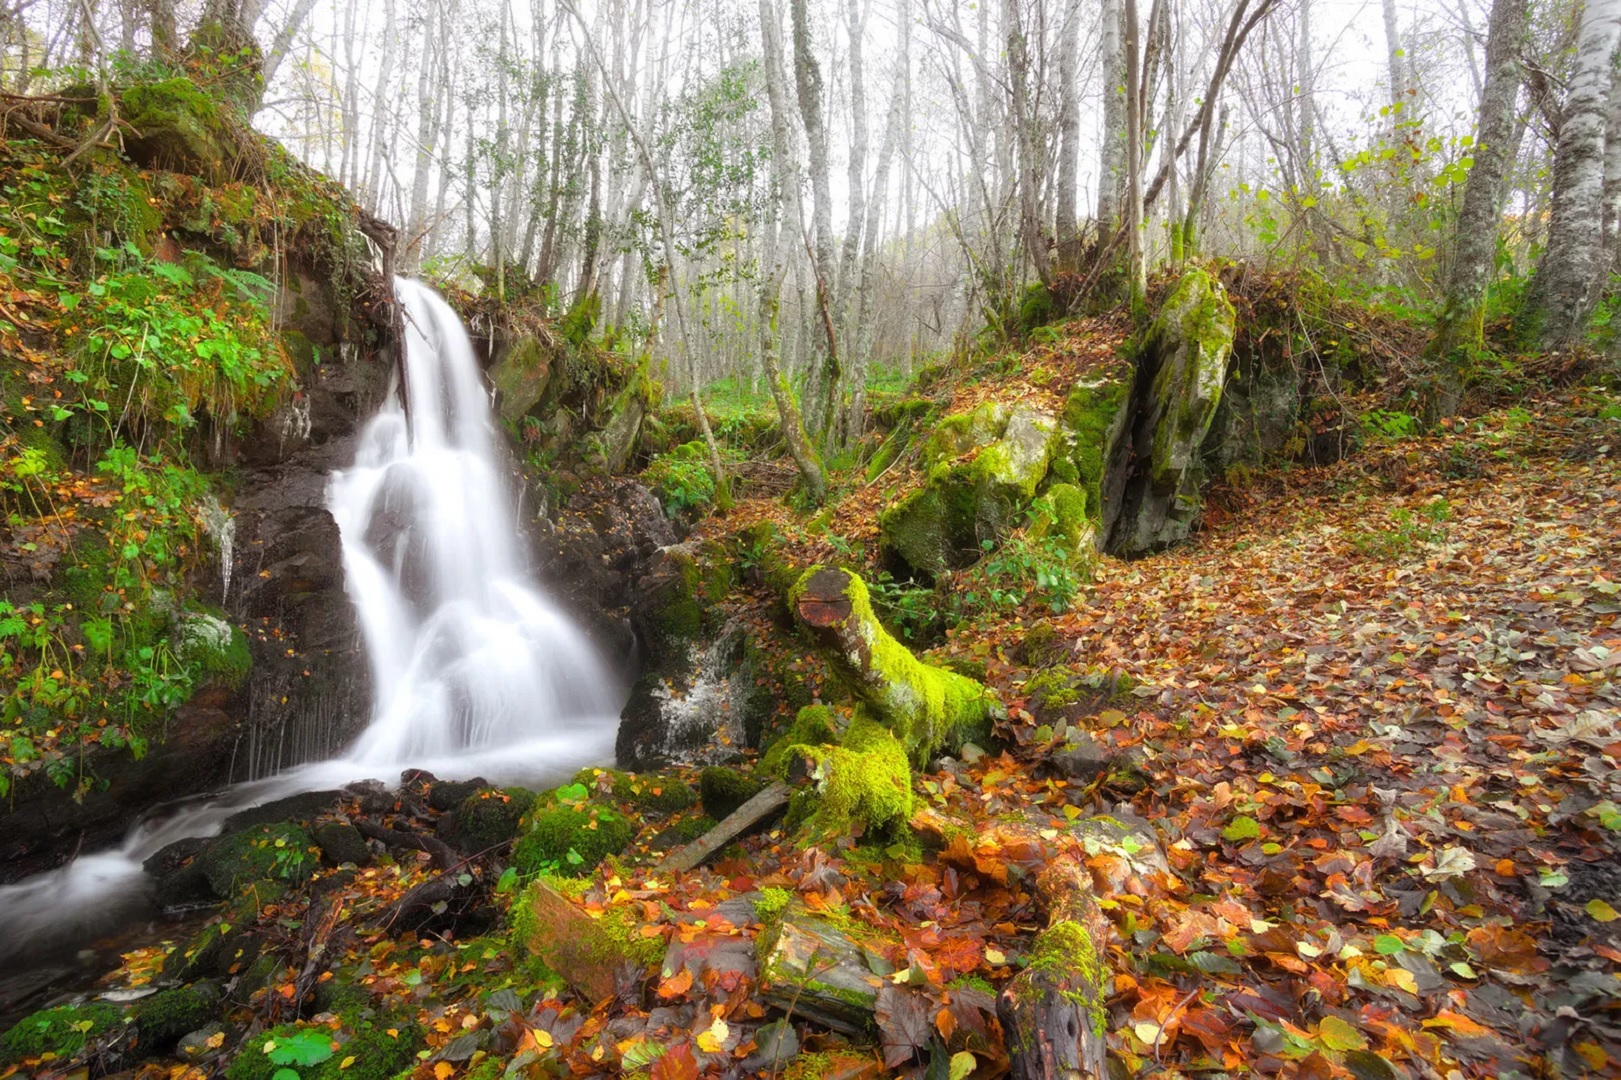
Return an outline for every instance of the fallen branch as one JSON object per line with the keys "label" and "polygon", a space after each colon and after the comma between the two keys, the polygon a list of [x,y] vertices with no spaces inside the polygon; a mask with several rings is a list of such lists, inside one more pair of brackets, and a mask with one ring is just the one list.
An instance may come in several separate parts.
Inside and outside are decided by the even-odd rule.
{"label": "fallen branch", "polygon": [[730,842],[787,805],[789,794],[788,785],[776,781],[761,790],[702,837],[668,855],[658,866],[660,872],[684,872],[692,870]]}
{"label": "fallen branch", "polygon": [[355,821],[356,828],[365,836],[379,840],[391,848],[409,848],[426,852],[431,856],[433,865],[440,870],[449,870],[463,862],[462,857],[444,842],[433,838],[386,828],[368,820]]}

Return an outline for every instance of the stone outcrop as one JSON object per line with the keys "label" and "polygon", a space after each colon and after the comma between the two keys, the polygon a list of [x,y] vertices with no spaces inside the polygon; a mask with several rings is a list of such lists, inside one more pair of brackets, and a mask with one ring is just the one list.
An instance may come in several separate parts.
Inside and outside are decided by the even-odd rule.
{"label": "stone outcrop", "polygon": [[1147,554],[1187,538],[1200,507],[1201,451],[1221,399],[1235,329],[1235,312],[1220,286],[1205,270],[1189,269],[1164,304],[1141,345],[1133,413],[1126,434],[1111,448],[1105,490],[1105,545],[1110,552],[1128,557]]}

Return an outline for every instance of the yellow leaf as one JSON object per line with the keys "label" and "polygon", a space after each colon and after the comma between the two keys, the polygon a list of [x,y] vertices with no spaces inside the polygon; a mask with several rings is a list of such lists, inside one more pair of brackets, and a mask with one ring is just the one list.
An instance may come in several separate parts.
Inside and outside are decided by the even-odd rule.
{"label": "yellow leaf", "polygon": [[988,963],[993,966],[999,966],[1004,965],[1007,961],[1007,957],[1003,952],[996,948],[987,946],[984,952],[985,958]]}
{"label": "yellow leaf", "polygon": [[1621,917],[1621,913],[1617,912],[1612,906],[1603,900],[1595,898],[1585,905],[1585,909],[1590,916],[1602,923],[1609,923]]}
{"label": "yellow leaf", "polygon": [[434,1065],[433,1072],[436,1080],[448,1080],[455,1072],[455,1067],[452,1063],[445,1061],[440,1061]]}
{"label": "yellow leaf", "polygon": [[910,967],[894,971],[889,977],[894,984],[899,985],[905,984],[909,981],[911,974],[911,969]]}
{"label": "yellow leaf", "polygon": [[698,1035],[696,1041],[699,1049],[706,1053],[719,1053],[723,1051],[725,1043],[730,1034],[729,1027],[723,1018],[716,1017],[709,1029]]}
{"label": "yellow leaf", "polygon": [[1160,1038],[1162,1029],[1159,1024],[1148,1021],[1137,1022],[1133,1027],[1133,1034],[1146,1046],[1153,1046]]}
{"label": "yellow leaf", "polygon": [[219,1031],[208,1037],[205,1041],[205,1046],[210,1049],[216,1049],[222,1047],[225,1040],[225,1031]]}
{"label": "yellow leaf", "polygon": [[357,1059],[354,1055],[348,1055],[343,1058],[339,1065],[339,1070],[345,1070],[351,1067]]}
{"label": "yellow leaf", "polygon": [[1415,995],[1419,993],[1416,980],[1412,974],[1404,969],[1398,968],[1390,968],[1385,974],[1385,982],[1389,985]]}
{"label": "yellow leaf", "polygon": [[1326,1049],[1334,1051],[1366,1050],[1368,1044],[1366,1038],[1353,1026],[1339,1017],[1328,1015],[1322,1021],[1318,1030],[1318,1038]]}

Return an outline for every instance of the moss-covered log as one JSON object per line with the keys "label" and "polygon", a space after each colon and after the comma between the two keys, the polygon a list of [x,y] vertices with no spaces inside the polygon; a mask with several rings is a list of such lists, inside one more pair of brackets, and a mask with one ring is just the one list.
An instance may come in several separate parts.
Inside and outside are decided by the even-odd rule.
{"label": "moss-covered log", "polygon": [[970,829],[926,806],[913,816],[912,827],[946,847],[942,857],[980,871],[982,856],[988,855],[999,865],[1012,860],[1035,872],[1035,896],[1049,922],[1030,946],[1025,969],[1001,991],[997,1006],[1014,1080],[1103,1080],[1106,1076],[1107,999],[1113,977],[1101,958],[1111,929],[1095,898],[1093,877],[1085,860],[1085,850],[1073,835],[1062,834],[1050,841],[1036,827],[1013,822],[983,822]]}
{"label": "moss-covered log", "polygon": [[994,701],[984,686],[975,680],[923,662],[886,631],[872,610],[867,586],[858,575],[845,570],[813,567],[802,576],[790,593],[790,606],[799,622],[814,634],[853,693],[868,707],[874,717],[897,735],[914,763],[921,763],[938,750],[953,750],[966,741],[984,740],[988,735]]}

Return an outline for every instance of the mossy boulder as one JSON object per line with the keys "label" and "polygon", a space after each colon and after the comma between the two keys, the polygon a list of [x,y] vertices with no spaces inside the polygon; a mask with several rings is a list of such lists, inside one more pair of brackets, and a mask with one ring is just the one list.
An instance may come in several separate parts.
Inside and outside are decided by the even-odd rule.
{"label": "mossy boulder", "polygon": [[1109,501],[1119,495],[1108,482],[1110,471],[1118,465],[1114,456],[1130,418],[1136,367],[1124,358],[1113,357],[1077,380],[1068,393],[1060,420],[1060,449],[1055,455],[1049,475],[1049,489],[1063,483],[1078,488],[1085,497],[1084,514],[1094,525],[1102,525]]}
{"label": "mossy boulder", "polygon": [[698,797],[689,783],[676,773],[630,773],[618,770],[587,767],[575,775],[572,781],[600,794],[610,795],[617,804],[653,814],[666,815],[690,808],[698,802]]}
{"label": "mossy boulder", "polygon": [[692,644],[706,632],[719,629],[714,611],[733,585],[731,561],[723,546],[688,543],[663,547],[647,576],[638,584],[631,619],[652,667],[665,667],[687,661]]}
{"label": "mossy boulder", "polygon": [[125,137],[125,148],[131,159],[146,167],[159,168],[209,178],[220,177],[231,154],[233,144],[219,105],[212,97],[183,75],[164,80],[131,86],[120,94],[120,116],[134,131]]}
{"label": "mossy boulder", "polygon": [[530,412],[543,398],[551,379],[554,354],[553,349],[536,335],[524,335],[507,345],[489,371],[489,379],[496,392],[496,407],[502,419],[514,423]]}
{"label": "mossy boulder", "polygon": [[208,982],[164,990],[141,1000],[131,1012],[138,1026],[142,1051],[164,1051],[176,1044],[183,1036],[204,1026],[220,1013],[221,997],[217,988]]}
{"label": "mossy boulder", "polygon": [[613,904],[592,915],[575,902],[581,888],[568,881],[543,877],[529,884],[512,908],[513,936],[531,956],[547,969],[557,973],[588,997],[599,999],[613,994],[616,972],[626,964],[645,969],[661,961],[666,946],[662,937],[643,937],[638,907]]}
{"label": "mossy boulder", "polygon": [[912,763],[920,765],[940,750],[953,751],[969,740],[987,746],[996,702],[982,682],[924,662],[889,634],[875,615],[865,581],[850,571],[815,567],[805,573],[789,595],[796,619],[812,633],[844,682],[876,719],[896,734]]}
{"label": "mossy boulder", "polygon": [[445,840],[458,850],[470,854],[487,852],[512,842],[522,831],[522,820],[535,804],[537,796],[534,792],[520,787],[501,788],[483,787],[466,796],[457,807],[453,824],[446,831]]}
{"label": "mossy boulder", "polygon": [[723,820],[760,791],[765,786],[764,782],[733,768],[722,766],[712,766],[701,770],[699,781],[699,796],[705,814],[717,820]]}
{"label": "mossy boulder", "polygon": [[211,889],[220,897],[231,897],[242,886],[263,880],[278,882],[298,882],[307,879],[319,866],[318,850],[310,833],[300,826],[290,823],[253,826],[217,839],[199,856],[199,863]]}
{"label": "mossy boulder", "polygon": [[1235,312],[1220,284],[1201,268],[1188,269],[1167,299],[1145,337],[1139,357],[1139,377],[1148,379],[1131,423],[1130,439],[1117,443],[1110,484],[1121,483],[1121,496],[1106,523],[1108,551],[1125,556],[1145,555],[1186,538],[1201,507],[1201,450],[1221,400],[1235,329]]}
{"label": "mossy boulder", "polygon": [[0,1036],[0,1063],[13,1064],[25,1059],[36,1059],[48,1053],[63,1061],[73,1058],[82,1050],[88,1041],[109,1030],[122,1020],[122,1010],[110,1004],[95,1002],[81,1005],[61,1006],[37,1012],[20,1021]]}
{"label": "mossy boulder", "polygon": [[514,846],[511,863],[522,873],[531,875],[550,870],[565,874],[587,874],[608,856],[620,854],[635,837],[636,829],[623,814],[611,807],[594,802],[571,802],[537,807],[533,812],[523,835]]}
{"label": "mossy boulder", "polygon": [[1055,417],[1033,408],[989,402],[970,412],[945,417],[926,440],[921,456],[929,478],[922,488],[879,515],[880,537],[885,557],[915,572],[931,576],[970,565],[980,559],[984,542],[996,542],[1013,525],[1046,476],[1057,444],[1058,423]]}

